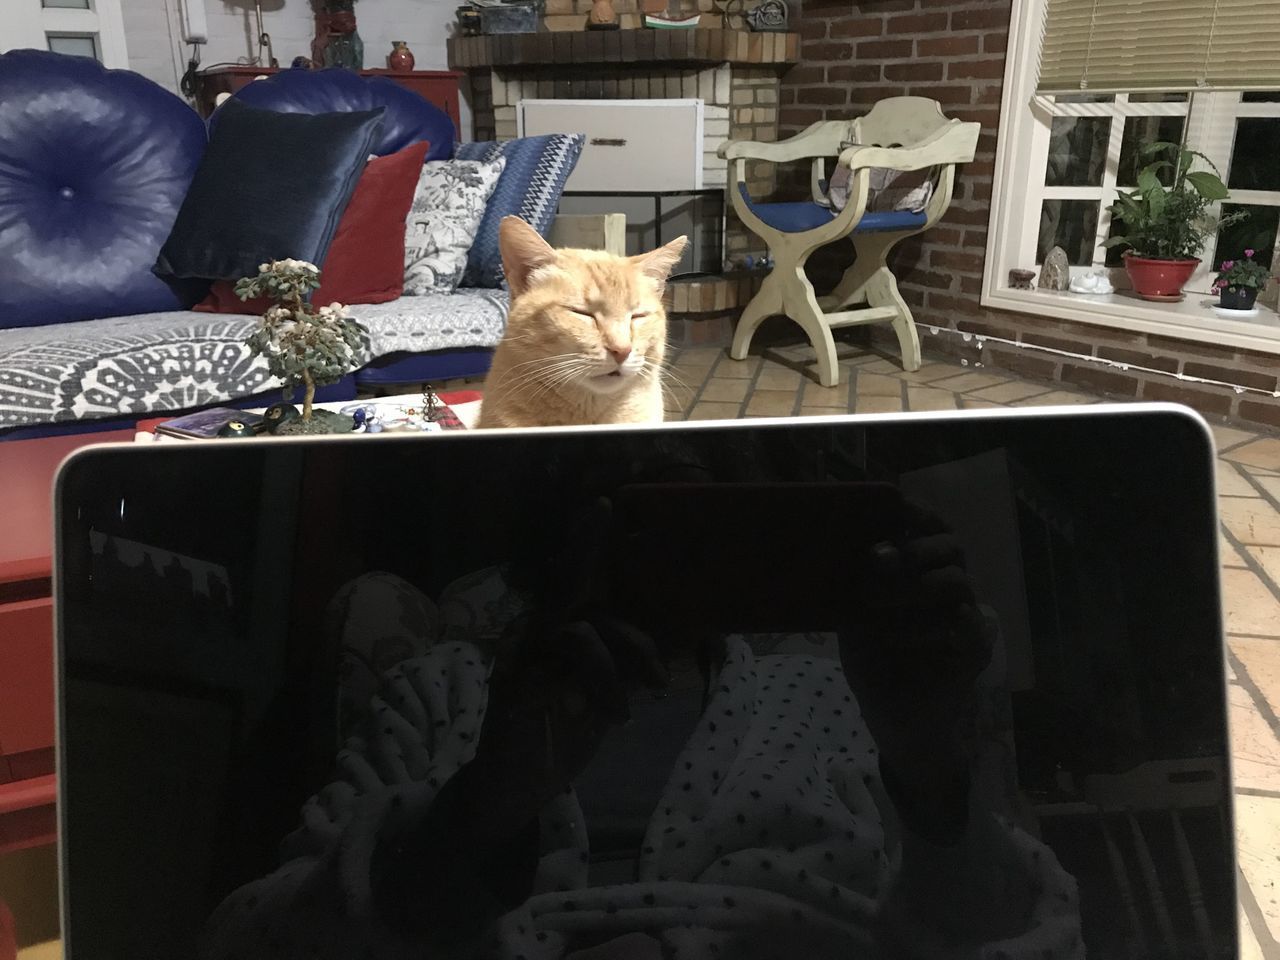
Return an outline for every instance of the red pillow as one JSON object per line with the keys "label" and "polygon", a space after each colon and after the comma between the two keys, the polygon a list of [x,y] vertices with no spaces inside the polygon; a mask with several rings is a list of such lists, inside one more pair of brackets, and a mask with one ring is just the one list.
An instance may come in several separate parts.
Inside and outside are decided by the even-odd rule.
{"label": "red pillow", "polygon": [[[422,140],[391,155],[369,161],[340,220],[334,239],[321,267],[321,287],[312,295],[312,302],[323,306],[335,301],[343,304],[380,303],[397,299],[403,293],[405,226],[429,143]],[[261,314],[271,303],[265,299],[242,301],[235,293],[233,280],[216,280],[205,300],[193,308],[199,312]]]}

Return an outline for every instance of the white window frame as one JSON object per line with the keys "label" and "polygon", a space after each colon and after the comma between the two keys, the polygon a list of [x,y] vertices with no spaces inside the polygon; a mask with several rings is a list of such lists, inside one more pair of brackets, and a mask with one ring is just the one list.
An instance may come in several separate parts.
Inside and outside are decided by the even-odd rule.
{"label": "white window frame", "polygon": [[[1270,353],[1280,355],[1280,316],[1265,306],[1253,321],[1222,318],[1213,311],[1210,291],[1213,239],[1206,248],[1202,264],[1187,285],[1187,297],[1179,304],[1154,304],[1123,294],[1100,296],[1011,288],[1008,271],[1015,268],[1034,268],[1042,199],[1098,199],[1114,188],[1123,124],[1113,121],[1104,184],[1096,187],[1045,187],[1044,180],[1052,116],[1122,116],[1188,115],[1188,103],[1127,103],[1127,95],[1118,95],[1115,103],[1055,104],[1035,93],[1045,0],[1013,4],[1001,110],[988,239],[981,297],[983,306]],[[1227,177],[1237,117],[1280,116],[1280,103],[1241,103],[1239,92],[1193,93],[1187,137],[1188,145],[1206,154]],[[1280,192],[1232,190],[1229,203],[1280,205]],[[1074,274],[1105,269],[1102,250],[1095,250],[1096,264],[1071,268]],[[1104,205],[1098,220],[1098,240],[1105,239],[1111,224]],[[1109,269],[1117,289],[1129,286],[1123,269]]]}
{"label": "white window frame", "polygon": [[102,64],[108,68],[128,69],[129,63],[121,0],[89,0],[89,9],[59,8],[45,8],[39,0],[6,0],[3,39],[0,43],[0,52],[13,49],[29,48],[48,50],[48,34],[91,35],[95,37]]}

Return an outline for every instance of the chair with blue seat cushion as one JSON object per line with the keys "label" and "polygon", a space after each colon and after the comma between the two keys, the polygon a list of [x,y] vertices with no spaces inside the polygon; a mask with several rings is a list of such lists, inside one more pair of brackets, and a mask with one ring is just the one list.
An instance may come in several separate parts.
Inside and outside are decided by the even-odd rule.
{"label": "chair with blue seat cushion", "polygon": [[[444,160],[452,157],[456,132],[452,121],[443,110],[387,77],[362,77],[350,70],[332,68],[314,71],[297,69],[284,70],[246,85],[233,96],[245,105],[276,112],[315,114],[383,110],[382,133],[371,152],[386,157],[413,143],[425,140],[432,144],[425,160]],[[216,111],[210,119],[211,127],[217,123]]]}
{"label": "chair with blue seat cushion", "polygon": [[[951,200],[955,165],[973,160],[980,124],[945,118],[937,101],[912,96],[882,100],[867,114],[851,121],[819,121],[795,137],[776,143],[729,141],[718,152],[729,160],[730,202],[743,224],[767,244],[774,266],[740,317],[729,353],[735,359],[745,359],[754,333],[766,318],[782,312],[802,327],[815,348],[819,383],[834,387],[839,377],[832,329],[878,322],[891,322],[900,342],[904,367],[910,371],[920,367],[920,347],[912,315],[887,264],[888,254],[900,240],[927,229],[944,214]],[[777,163],[812,160],[812,201],[770,203],[753,201],[745,184],[745,162],[749,160]],[[869,211],[870,172],[877,169],[894,171],[935,170],[934,189],[923,210]],[[805,262],[819,247],[848,238],[855,245],[856,259],[829,296],[819,299],[805,273]],[[832,158],[849,171],[849,197],[842,210],[832,209],[825,200],[825,165]]]}

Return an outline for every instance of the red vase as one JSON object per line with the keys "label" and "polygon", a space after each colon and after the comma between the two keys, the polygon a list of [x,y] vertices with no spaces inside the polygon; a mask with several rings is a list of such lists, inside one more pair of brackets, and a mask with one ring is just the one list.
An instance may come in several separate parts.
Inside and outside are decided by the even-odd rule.
{"label": "red vase", "polygon": [[387,58],[388,68],[394,72],[408,72],[414,70],[415,60],[414,55],[409,49],[405,41],[393,41],[393,49]]}
{"label": "red vase", "polygon": [[1183,287],[1201,261],[1197,259],[1174,260],[1143,258],[1126,252],[1124,256],[1124,265],[1135,292],[1144,299],[1163,302],[1182,300]]}

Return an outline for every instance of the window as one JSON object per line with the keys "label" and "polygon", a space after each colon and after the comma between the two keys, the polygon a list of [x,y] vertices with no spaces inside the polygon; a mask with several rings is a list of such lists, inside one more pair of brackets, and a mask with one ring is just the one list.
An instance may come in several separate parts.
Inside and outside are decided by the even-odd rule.
{"label": "window", "polygon": [[129,66],[121,6],[121,0],[5,0],[4,30],[0,37],[0,52],[10,49],[28,48],[45,49],[60,53],[92,57],[113,68],[125,68]]}
{"label": "window", "polygon": [[[1034,0],[1013,7],[983,299],[986,305],[1280,353],[1280,320],[1265,308],[1255,324],[1215,315],[1209,290],[1214,272],[1223,259],[1238,259],[1246,248],[1255,250],[1255,258],[1269,265],[1280,228],[1280,90],[1246,92],[1218,90],[1174,91],[1133,90],[1037,95],[1044,6],[1065,0]],[[1156,141],[1181,141],[1211,158],[1232,193],[1219,212],[1246,211],[1250,216],[1210,237],[1182,304],[1151,304],[1125,295],[1097,296],[1011,290],[1008,278],[1010,268],[1038,269],[1049,249],[1060,245],[1067,253],[1073,275],[1104,270],[1119,291],[1129,286],[1118,250],[1103,248],[1103,241],[1120,231],[1107,211],[1117,192],[1135,185],[1140,147]],[[1271,17],[1280,18],[1280,0],[1264,0]],[[1280,51],[1276,51],[1276,85],[1280,89]]]}

